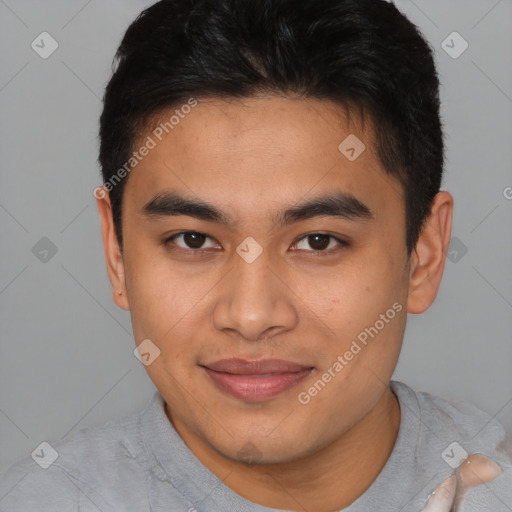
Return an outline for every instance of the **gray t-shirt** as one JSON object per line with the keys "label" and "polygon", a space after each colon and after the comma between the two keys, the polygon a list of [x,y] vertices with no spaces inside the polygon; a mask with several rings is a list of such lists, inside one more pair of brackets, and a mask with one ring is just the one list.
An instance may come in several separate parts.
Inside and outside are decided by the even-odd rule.
{"label": "gray t-shirt", "polygon": [[[137,414],[114,420],[102,426],[83,428],[64,439],[50,444],[59,456],[44,470],[31,456],[21,460],[0,477],[0,512],[105,512],[109,511],[200,512],[269,512],[278,510],[256,505],[234,492],[196,458],[177,433],[166,416],[162,396],[157,391],[145,409]],[[490,511],[495,512],[512,512],[512,462],[503,450],[505,434],[500,424],[485,413],[470,404],[445,400],[423,392],[415,392],[403,383],[392,381],[391,386],[401,405],[401,425],[393,451],[384,468],[368,490],[343,512],[420,512],[431,492],[455,471],[450,467],[465,449],[469,453],[482,453],[497,462],[504,472],[492,482],[470,489],[460,512]],[[48,462],[53,452],[44,446],[35,457]]]}

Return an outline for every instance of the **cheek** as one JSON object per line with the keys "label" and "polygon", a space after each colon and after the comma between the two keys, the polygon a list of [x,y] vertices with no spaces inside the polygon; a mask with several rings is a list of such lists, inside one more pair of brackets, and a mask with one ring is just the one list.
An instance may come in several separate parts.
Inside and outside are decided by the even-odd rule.
{"label": "cheek", "polygon": [[[339,361],[336,383],[332,386],[333,398],[347,383],[347,378],[361,386],[366,387],[376,379],[376,375],[383,380],[387,379],[393,372],[400,351],[406,319],[406,287],[404,292],[401,264],[396,264],[400,259],[391,257],[381,258],[376,257],[381,252],[377,248],[364,258],[359,258],[358,263],[341,267],[326,279],[322,280],[323,286],[318,283],[303,281],[304,286],[303,293],[309,290],[304,296],[308,297],[307,308],[329,328],[334,337],[333,342],[324,344],[320,358],[324,371]],[[323,399],[328,399],[329,393],[325,393]]]}
{"label": "cheek", "polygon": [[349,262],[322,276],[311,277],[306,275],[297,275],[294,279],[297,284],[298,296],[308,298],[305,302],[310,310],[335,332],[347,335],[354,334],[379,319],[379,315],[386,312],[397,301],[401,302],[403,298],[403,281],[400,266],[396,264],[398,259],[377,257],[378,251],[374,255],[370,254],[365,258],[361,256],[355,264]]}
{"label": "cheek", "polygon": [[152,364],[144,367],[148,374],[159,389],[166,389],[172,394],[174,401],[183,399],[181,390],[186,387],[184,383],[190,382],[192,369],[195,368],[197,354],[190,348],[198,337],[198,316],[201,312],[201,300],[211,286],[200,276],[186,277],[172,270],[171,264],[150,265],[142,258],[140,262],[132,261],[135,271],[126,273],[129,282],[130,310],[134,335],[137,345],[147,338],[158,347],[159,354]]}
{"label": "cheek", "polygon": [[127,287],[130,305],[130,310],[134,332],[137,341],[141,336],[162,342],[188,325],[188,318],[207,290],[207,283],[199,276],[185,277],[174,268],[171,263],[162,258],[152,258],[145,254],[138,254],[134,251],[125,263]]}

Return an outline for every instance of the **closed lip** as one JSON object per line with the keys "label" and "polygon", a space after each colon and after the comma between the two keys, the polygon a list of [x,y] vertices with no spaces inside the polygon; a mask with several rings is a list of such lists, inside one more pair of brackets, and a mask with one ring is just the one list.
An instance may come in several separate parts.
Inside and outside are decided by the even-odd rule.
{"label": "closed lip", "polygon": [[237,375],[258,375],[279,374],[294,373],[301,372],[307,369],[312,369],[312,366],[303,365],[289,361],[278,359],[266,359],[251,361],[238,358],[231,358],[216,361],[211,363],[200,365],[214,371],[219,372]]}

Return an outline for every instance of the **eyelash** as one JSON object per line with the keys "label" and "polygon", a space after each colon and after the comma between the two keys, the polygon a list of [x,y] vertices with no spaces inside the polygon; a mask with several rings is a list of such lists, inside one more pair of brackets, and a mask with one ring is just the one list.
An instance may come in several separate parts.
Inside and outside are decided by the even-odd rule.
{"label": "eyelash", "polygon": [[[311,236],[318,235],[324,236],[336,241],[340,246],[337,248],[326,250],[307,250],[306,252],[314,254],[318,256],[327,256],[332,254],[341,248],[345,248],[349,246],[349,243],[333,235],[327,233],[317,232],[313,232],[303,236],[294,243],[294,245],[298,244],[301,241]],[[171,244],[177,247],[172,247],[171,250],[179,250],[187,254],[202,254],[206,249],[185,249],[175,245],[174,239],[187,234],[194,234],[204,236],[208,239],[213,240],[213,238],[203,233],[194,231],[183,231],[166,238],[163,242],[167,248]]]}

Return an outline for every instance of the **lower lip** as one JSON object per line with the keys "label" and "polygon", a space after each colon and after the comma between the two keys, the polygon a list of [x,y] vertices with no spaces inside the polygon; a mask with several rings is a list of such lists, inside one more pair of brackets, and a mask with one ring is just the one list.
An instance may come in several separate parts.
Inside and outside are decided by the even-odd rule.
{"label": "lower lip", "polygon": [[253,401],[255,402],[269,399],[295,386],[312,372],[313,368],[306,368],[299,372],[277,374],[257,375],[240,375],[218,372],[205,367],[203,368],[209,376],[220,389],[237,398],[247,401]]}

